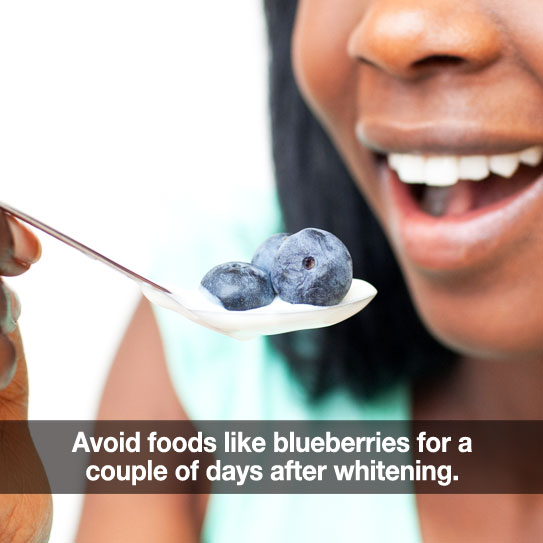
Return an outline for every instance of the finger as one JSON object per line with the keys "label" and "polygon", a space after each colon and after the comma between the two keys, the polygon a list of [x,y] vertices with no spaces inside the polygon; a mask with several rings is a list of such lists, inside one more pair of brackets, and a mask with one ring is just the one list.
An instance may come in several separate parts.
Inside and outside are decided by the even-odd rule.
{"label": "finger", "polygon": [[1,390],[8,386],[15,374],[17,363],[16,348],[8,336],[2,334],[0,337],[0,390]]}
{"label": "finger", "polygon": [[[5,356],[0,355],[0,360],[5,360],[4,367],[4,371],[0,388],[0,420],[17,420],[26,419],[28,414],[28,381],[27,368],[19,326],[15,331],[8,336],[4,335],[0,336],[0,348]],[[10,357],[13,351],[14,355]]]}
{"label": "finger", "polygon": [[24,272],[34,263],[38,260],[41,254],[41,246],[38,240],[28,229],[23,226],[14,218],[2,212],[0,214],[0,274],[9,276],[18,275]]}

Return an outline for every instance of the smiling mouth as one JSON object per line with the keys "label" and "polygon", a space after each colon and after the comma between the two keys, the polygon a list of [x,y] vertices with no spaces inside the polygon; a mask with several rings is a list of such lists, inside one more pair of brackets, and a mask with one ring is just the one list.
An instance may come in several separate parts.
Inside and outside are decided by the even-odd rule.
{"label": "smiling mouth", "polygon": [[505,140],[506,131],[502,128],[461,125],[451,122],[438,124],[429,122],[407,126],[382,123],[366,118],[355,125],[356,142],[372,152],[376,160],[375,192],[378,210],[390,240],[400,258],[427,272],[456,272],[477,267],[511,251],[517,251],[530,239],[541,239],[541,207],[543,192],[543,146],[540,135],[528,139],[529,134],[517,133]]}
{"label": "smiling mouth", "polygon": [[515,153],[471,156],[437,155],[426,155],[401,153],[389,153],[386,157],[390,169],[396,172],[398,179],[409,186],[411,196],[417,203],[421,211],[435,217],[460,216],[509,198],[520,192],[540,177],[543,173],[543,146],[534,146]]}

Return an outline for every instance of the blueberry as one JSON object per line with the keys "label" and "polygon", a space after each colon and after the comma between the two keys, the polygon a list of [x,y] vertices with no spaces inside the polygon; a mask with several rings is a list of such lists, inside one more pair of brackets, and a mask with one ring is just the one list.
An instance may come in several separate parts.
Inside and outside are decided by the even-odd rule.
{"label": "blueberry", "polygon": [[264,241],[256,250],[250,263],[260,268],[269,273],[271,273],[271,271],[273,260],[279,248],[283,242],[291,234],[285,233],[279,233],[273,235]]}
{"label": "blueberry", "polygon": [[345,245],[334,235],[326,231],[314,228],[307,228],[287,238],[282,244],[275,257],[271,272],[271,280],[274,288],[282,300],[292,303],[301,303],[322,306],[334,305],[340,302],[349,290],[352,280],[352,259]]}
{"label": "blueberry", "polygon": [[214,267],[205,275],[201,282],[202,286],[219,300],[226,309],[236,311],[252,309],[270,304],[275,296],[270,279],[269,274],[259,268],[248,263],[240,262],[229,262]]}

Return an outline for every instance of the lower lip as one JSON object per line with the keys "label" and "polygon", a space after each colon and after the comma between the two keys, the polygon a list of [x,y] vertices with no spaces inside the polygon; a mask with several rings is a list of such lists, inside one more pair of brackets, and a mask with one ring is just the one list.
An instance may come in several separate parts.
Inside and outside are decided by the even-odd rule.
{"label": "lower lip", "polygon": [[396,173],[383,163],[381,172],[385,187],[389,225],[394,243],[399,253],[420,268],[431,271],[447,271],[460,270],[479,265],[511,247],[542,227],[543,175],[521,191],[490,205],[455,216],[434,217],[422,211],[410,192],[409,185],[400,181]]}

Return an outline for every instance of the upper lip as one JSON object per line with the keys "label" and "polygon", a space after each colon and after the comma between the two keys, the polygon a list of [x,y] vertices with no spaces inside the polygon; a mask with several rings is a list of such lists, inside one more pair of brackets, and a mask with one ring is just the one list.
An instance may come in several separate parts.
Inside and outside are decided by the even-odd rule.
{"label": "upper lip", "polygon": [[383,122],[376,120],[365,120],[357,123],[356,128],[357,139],[365,146],[379,153],[416,153],[438,155],[489,155],[511,153],[521,151],[529,147],[543,144],[543,135],[529,130],[522,134],[511,135],[506,128],[494,128],[487,125],[483,126],[476,123],[450,121],[446,122],[423,122],[415,124],[410,124]]}

